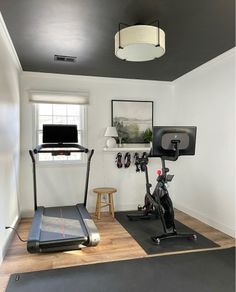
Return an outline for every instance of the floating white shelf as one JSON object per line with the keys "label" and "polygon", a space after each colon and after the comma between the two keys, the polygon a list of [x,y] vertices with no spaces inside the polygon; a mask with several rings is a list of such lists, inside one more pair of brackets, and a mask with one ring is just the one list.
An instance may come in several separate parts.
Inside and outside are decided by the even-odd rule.
{"label": "floating white shelf", "polygon": [[140,152],[138,151],[148,152],[150,151],[150,147],[149,145],[129,144],[130,145],[125,144],[127,145],[122,145],[122,147],[118,147],[110,148],[105,147],[104,150],[106,152]]}

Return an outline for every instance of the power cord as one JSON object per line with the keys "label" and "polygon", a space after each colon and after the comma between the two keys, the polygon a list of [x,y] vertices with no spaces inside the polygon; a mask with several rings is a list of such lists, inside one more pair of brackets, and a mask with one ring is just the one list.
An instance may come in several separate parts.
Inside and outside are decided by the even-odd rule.
{"label": "power cord", "polygon": [[5,229],[12,229],[16,234],[20,241],[25,242],[27,242],[27,240],[23,240],[20,236],[17,231],[14,227],[6,226]]}

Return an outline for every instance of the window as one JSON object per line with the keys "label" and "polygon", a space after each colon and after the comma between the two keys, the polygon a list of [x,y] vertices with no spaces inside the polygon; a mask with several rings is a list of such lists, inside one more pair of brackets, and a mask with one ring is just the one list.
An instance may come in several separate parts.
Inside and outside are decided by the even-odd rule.
{"label": "window", "polygon": [[[72,124],[77,125],[78,133],[78,144],[85,146],[86,144],[86,108],[84,105],[64,104],[56,104],[40,103],[36,105],[36,115],[35,119],[36,123],[36,144],[42,144],[42,134],[43,124]],[[40,161],[83,161],[83,154],[79,153],[73,153],[69,156],[53,156],[49,153],[42,153],[38,155],[39,162]]]}

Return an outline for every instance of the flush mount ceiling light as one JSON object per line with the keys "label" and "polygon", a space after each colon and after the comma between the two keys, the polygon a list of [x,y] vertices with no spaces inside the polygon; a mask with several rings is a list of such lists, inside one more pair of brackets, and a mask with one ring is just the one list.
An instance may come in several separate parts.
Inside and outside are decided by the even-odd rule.
{"label": "flush mount ceiling light", "polygon": [[[153,60],[162,56],[165,52],[165,33],[159,26],[159,21],[154,21],[158,24],[155,26],[151,25],[155,22],[149,25],[137,24],[132,26],[121,23],[119,25],[119,30],[115,36],[115,55],[119,58],[126,61],[140,62]],[[125,28],[121,29],[122,24]]]}

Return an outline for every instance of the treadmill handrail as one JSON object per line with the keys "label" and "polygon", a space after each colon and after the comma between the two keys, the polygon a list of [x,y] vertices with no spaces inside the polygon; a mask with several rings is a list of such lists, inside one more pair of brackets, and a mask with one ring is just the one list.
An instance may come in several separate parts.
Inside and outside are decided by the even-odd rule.
{"label": "treadmill handrail", "polygon": [[[94,149],[89,150],[89,149],[82,146],[78,144],[67,143],[63,144],[64,143],[57,144],[59,143],[49,144],[48,144],[44,143],[46,144],[41,144],[37,146],[32,150],[28,150],[32,161],[33,173],[33,181],[34,201],[34,210],[37,210],[38,207],[37,202],[37,190],[36,169],[36,162],[35,155],[39,153],[52,153],[59,154],[64,151],[67,152],[83,152],[87,154],[88,155],[87,164],[84,195],[84,200],[83,204],[86,208],[87,201],[88,189],[89,178],[90,168],[91,159],[94,153]],[[42,150],[45,148],[62,148],[64,149],[56,150],[52,150],[54,149],[48,150]],[[66,149],[68,148],[74,148],[77,150]]]}
{"label": "treadmill handrail", "polygon": [[[33,150],[34,154],[43,153],[56,153],[63,150],[64,149],[66,149],[66,151],[75,152],[81,152],[88,153],[89,151],[89,149],[82,146],[78,144],[70,143],[44,143],[46,144],[41,144],[36,146]],[[63,148],[60,150],[52,150],[55,148]],[[68,150],[68,148],[73,148],[73,150]],[[51,148],[51,150],[45,150],[43,149],[48,149]]]}

